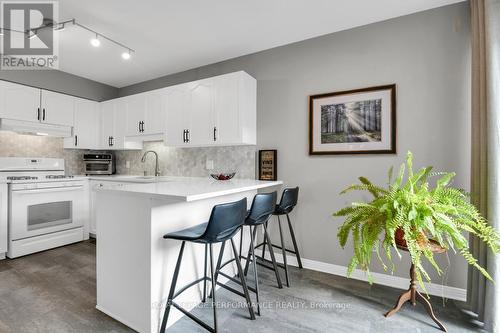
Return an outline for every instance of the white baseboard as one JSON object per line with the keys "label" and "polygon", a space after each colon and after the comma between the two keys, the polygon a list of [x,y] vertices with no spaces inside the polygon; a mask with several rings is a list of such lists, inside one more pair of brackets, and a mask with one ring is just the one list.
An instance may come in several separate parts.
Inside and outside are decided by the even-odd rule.
{"label": "white baseboard", "polygon": [[[466,301],[467,293],[465,289],[453,287],[432,283],[424,283],[425,287],[430,295],[433,295],[461,301]],[[302,263],[304,268],[312,270],[331,274],[346,277],[347,267],[339,265],[331,264],[313,260],[302,258]],[[408,289],[409,285],[409,278],[400,277],[388,274],[378,273],[372,272],[373,279],[375,284],[383,285],[401,289]],[[356,269],[351,276],[352,279],[367,281],[367,274],[361,270]],[[299,267],[295,255],[287,255],[287,263],[292,266]],[[275,251],[276,261],[283,264],[282,256],[276,252]],[[270,260],[269,252],[266,250],[266,259]]]}

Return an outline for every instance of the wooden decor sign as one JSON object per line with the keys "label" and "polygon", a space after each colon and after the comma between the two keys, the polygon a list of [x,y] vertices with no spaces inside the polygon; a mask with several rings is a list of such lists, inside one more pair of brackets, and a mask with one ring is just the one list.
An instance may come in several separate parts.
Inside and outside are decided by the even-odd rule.
{"label": "wooden decor sign", "polygon": [[277,180],[277,150],[259,150],[259,180],[273,181]]}

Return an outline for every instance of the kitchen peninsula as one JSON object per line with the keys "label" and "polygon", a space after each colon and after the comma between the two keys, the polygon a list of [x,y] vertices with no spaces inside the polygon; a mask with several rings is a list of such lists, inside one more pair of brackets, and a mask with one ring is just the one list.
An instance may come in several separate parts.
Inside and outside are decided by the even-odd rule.
{"label": "kitchen peninsula", "polygon": [[[143,182],[105,188],[97,191],[96,209],[97,227],[97,308],[122,323],[139,332],[157,332],[160,324],[176,260],[180,246],[179,242],[161,238],[164,234],[196,225],[208,221],[212,207],[218,204],[234,201],[246,197],[250,206],[254,195],[259,192],[268,192],[277,190],[283,185],[281,181],[268,182],[242,179],[235,179],[228,181],[217,181],[204,178],[170,177],[151,177]],[[185,251],[185,258],[196,258],[196,260],[187,260],[182,263],[179,278],[179,286],[203,276],[204,245],[187,244]],[[193,308],[200,302],[202,283],[197,287],[189,288],[177,300],[187,308]],[[183,316],[179,311],[172,311],[169,321],[169,326]],[[243,243],[248,245],[249,237],[245,234]],[[228,273],[235,273],[235,267],[228,267]],[[234,239],[239,243],[239,235]],[[215,246],[216,254],[220,246]],[[220,282],[226,281],[221,277]]]}

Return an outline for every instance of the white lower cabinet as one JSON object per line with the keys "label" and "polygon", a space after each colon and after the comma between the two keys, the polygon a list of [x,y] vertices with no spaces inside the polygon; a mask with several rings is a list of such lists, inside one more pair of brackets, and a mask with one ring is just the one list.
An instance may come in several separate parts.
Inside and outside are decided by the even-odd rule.
{"label": "white lower cabinet", "polygon": [[4,259],[7,251],[7,243],[8,239],[7,232],[8,232],[7,227],[8,209],[7,204],[8,206],[7,184],[3,183],[0,183],[0,259]]}
{"label": "white lower cabinet", "polygon": [[91,179],[89,184],[90,190],[90,201],[89,199],[90,207],[89,206],[90,211],[89,232],[92,236],[97,237],[96,213],[97,202],[96,201],[96,190],[100,188],[107,188],[117,186],[122,186],[128,183],[123,182],[114,181],[107,179],[99,180],[95,180]]}

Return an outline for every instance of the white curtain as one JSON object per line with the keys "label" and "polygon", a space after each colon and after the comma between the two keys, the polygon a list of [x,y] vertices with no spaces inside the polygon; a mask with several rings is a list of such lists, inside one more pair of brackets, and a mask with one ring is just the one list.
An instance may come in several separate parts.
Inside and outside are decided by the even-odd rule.
{"label": "white curtain", "polygon": [[[494,227],[500,230],[500,0],[471,0],[472,54],[472,152],[471,185],[472,199],[482,213]],[[486,331],[500,333],[500,258],[496,258],[478,239],[471,237],[471,249],[480,262],[489,272],[496,281],[496,285],[486,281],[474,268],[469,268],[468,285],[468,302],[472,311],[478,314],[478,319],[484,322]]]}

